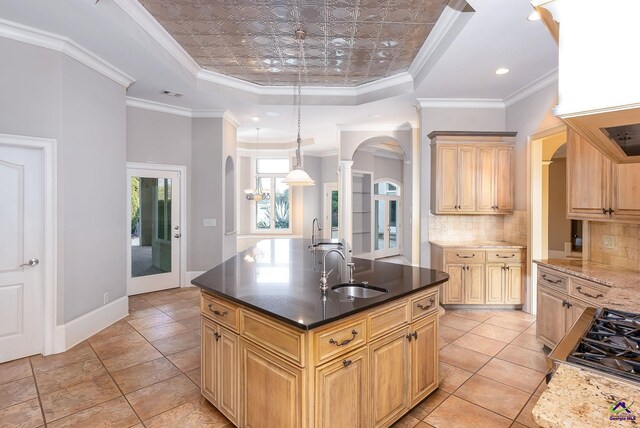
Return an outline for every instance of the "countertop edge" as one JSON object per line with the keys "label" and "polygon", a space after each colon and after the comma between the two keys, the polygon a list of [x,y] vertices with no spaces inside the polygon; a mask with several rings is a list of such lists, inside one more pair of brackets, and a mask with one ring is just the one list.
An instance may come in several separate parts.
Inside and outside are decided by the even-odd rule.
{"label": "countertop edge", "polygon": [[610,287],[616,286],[611,281],[589,275],[571,268],[571,267],[550,263],[548,261],[538,260],[533,260],[533,262],[540,266],[544,267],[574,276],[583,279]]}
{"label": "countertop edge", "polygon": [[374,302],[370,305],[361,307],[334,317],[318,322],[305,325],[296,322],[290,319],[286,318],[260,307],[251,304],[239,299],[227,295],[216,290],[212,290],[205,286],[197,283],[196,278],[190,283],[209,294],[217,296],[233,302],[240,305],[256,311],[262,314],[276,319],[283,322],[288,325],[303,331],[309,331],[349,317],[357,314],[400,299],[419,292],[424,291],[430,288],[436,287],[448,281],[448,277],[427,285],[422,286],[394,296],[386,300]]}

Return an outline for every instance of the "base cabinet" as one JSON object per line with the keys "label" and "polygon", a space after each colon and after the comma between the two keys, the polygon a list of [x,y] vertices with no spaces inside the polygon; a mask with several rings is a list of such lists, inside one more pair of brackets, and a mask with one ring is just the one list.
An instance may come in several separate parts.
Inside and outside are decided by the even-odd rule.
{"label": "base cabinet", "polygon": [[434,314],[423,321],[413,324],[411,335],[412,339],[410,342],[410,380],[411,386],[409,404],[411,408],[420,402],[438,387],[439,380],[438,325],[438,315]]}

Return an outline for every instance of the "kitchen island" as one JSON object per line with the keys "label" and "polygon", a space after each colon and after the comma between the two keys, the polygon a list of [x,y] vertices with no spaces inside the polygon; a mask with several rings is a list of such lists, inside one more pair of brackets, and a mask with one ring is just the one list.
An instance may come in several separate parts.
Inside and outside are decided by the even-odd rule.
{"label": "kitchen island", "polygon": [[201,288],[202,334],[201,393],[238,427],[387,427],[396,421],[438,387],[438,286],[449,279],[446,273],[434,270],[354,258],[355,268],[352,282],[369,284],[387,291],[372,297],[362,298],[332,290],[335,285],[347,283],[350,279],[347,265],[337,252],[326,254],[326,270],[334,269],[327,279],[328,290],[323,293],[319,288],[324,251],[308,249],[309,241],[297,239],[273,239],[262,241],[193,280],[193,284]]}

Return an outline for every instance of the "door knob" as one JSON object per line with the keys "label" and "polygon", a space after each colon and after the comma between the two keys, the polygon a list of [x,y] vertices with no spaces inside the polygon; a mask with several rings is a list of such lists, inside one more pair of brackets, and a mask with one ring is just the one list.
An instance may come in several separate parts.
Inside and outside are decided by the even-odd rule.
{"label": "door knob", "polygon": [[175,235],[174,233],[174,238],[180,238],[181,236],[181,234],[180,233],[176,233]]}
{"label": "door knob", "polygon": [[32,258],[26,263],[21,264],[19,267],[23,267],[25,266],[30,267],[34,267],[38,265],[39,263],[39,259],[35,258]]}

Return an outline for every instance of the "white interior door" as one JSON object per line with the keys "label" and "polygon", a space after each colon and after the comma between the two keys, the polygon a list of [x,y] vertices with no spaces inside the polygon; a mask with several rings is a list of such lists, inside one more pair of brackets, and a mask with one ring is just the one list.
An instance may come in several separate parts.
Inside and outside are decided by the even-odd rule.
{"label": "white interior door", "polygon": [[42,352],[42,295],[43,274],[41,262],[43,247],[43,159],[41,150],[0,146],[0,349],[0,363]]}
{"label": "white interior door", "polygon": [[339,223],[338,225],[339,216],[338,185],[334,182],[330,183],[325,183],[324,188],[324,218],[322,226],[323,230],[323,239],[337,239],[339,235]]}
{"label": "white interior door", "polygon": [[180,287],[180,249],[182,232],[180,226],[181,212],[180,173],[173,171],[134,169],[128,169],[128,214],[127,232],[130,238],[128,249],[128,295],[132,295],[171,288]]}

